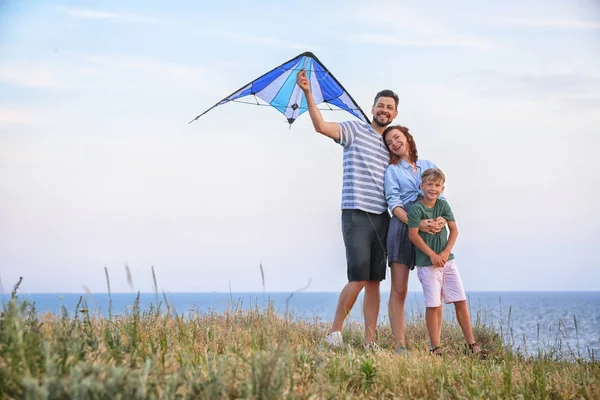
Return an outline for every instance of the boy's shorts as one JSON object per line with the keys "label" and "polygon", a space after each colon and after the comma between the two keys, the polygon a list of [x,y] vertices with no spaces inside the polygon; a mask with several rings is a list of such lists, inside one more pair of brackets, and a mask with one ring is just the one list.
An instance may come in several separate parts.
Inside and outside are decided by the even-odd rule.
{"label": "boy's shorts", "polygon": [[426,307],[438,307],[442,305],[442,297],[447,304],[466,300],[466,296],[460,275],[454,259],[449,261],[441,268],[436,268],[433,266],[417,267],[418,277],[422,285],[423,289]]}

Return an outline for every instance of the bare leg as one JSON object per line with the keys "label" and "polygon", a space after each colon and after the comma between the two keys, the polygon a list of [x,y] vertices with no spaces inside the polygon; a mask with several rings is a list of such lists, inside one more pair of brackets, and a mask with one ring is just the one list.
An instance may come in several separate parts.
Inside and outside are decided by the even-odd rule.
{"label": "bare leg", "polygon": [[365,343],[370,343],[374,341],[377,327],[377,321],[379,313],[380,303],[380,281],[368,281],[365,287],[365,292],[363,310],[365,325]]}
{"label": "bare leg", "polygon": [[368,281],[354,281],[352,282],[348,282],[340,294],[333,323],[332,325],[331,332],[342,330],[343,323],[347,315],[353,307],[360,292],[364,288]]}
{"label": "bare leg", "polygon": [[441,335],[443,320],[443,302],[442,304],[439,308],[438,306],[438,316],[437,314],[438,322],[438,328],[437,337],[440,338],[440,342],[441,340]]}
{"label": "bare leg", "polygon": [[407,294],[408,284],[408,279],[410,270],[407,265],[395,262],[391,264],[391,285],[389,303],[388,308],[391,328],[396,342],[396,346],[405,346],[405,302]]}
{"label": "bare leg", "polygon": [[456,315],[458,322],[462,330],[464,336],[468,344],[472,344],[475,340],[473,335],[470,317],[466,301],[462,300],[454,303],[455,307]]}
{"label": "bare leg", "polygon": [[440,341],[441,339],[439,334],[440,330],[438,326],[439,321],[438,316],[439,313],[438,308],[443,307],[441,306],[437,307],[426,307],[426,323],[430,339],[430,343],[432,347],[440,346]]}

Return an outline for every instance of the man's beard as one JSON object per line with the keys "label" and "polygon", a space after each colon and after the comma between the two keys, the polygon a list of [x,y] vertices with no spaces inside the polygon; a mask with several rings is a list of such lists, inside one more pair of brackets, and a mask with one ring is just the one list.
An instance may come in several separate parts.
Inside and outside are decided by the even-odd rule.
{"label": "man's beard", "polygon": [[383,128],[384,128],[389,125],[390,121],[391,122],[387,116],[385,117],[388,121],[388,122],[384,124],[379,121],[377,115],[374,119],[374,122],[379,126]]}

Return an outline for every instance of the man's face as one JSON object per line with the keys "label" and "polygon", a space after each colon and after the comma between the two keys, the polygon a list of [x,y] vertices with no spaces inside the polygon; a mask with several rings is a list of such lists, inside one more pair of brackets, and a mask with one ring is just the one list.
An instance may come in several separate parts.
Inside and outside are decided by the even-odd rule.
{"label": "man's face", "polygon": [[372,109],[372,113],[374,118],[374,122],[381,127],[386,127],[396,118],[398,113],[396,109],[395,99],[391,97],[382,97],[377,98],[377,99]]}

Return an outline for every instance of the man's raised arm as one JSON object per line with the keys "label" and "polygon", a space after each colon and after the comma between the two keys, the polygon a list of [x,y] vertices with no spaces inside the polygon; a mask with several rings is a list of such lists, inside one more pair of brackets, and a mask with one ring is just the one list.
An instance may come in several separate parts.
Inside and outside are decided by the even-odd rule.
{"label": "man's raised arm", "polygon": [[323,118],[315,102],[310,89],[310,82],[306,76],[306,72],[304,69],[297,74],[297,84],[304,92],[307,102],[308,111],[314,127],[316,131],[334,140],[339,141],[340,139],[340,128],[338,123],[332,122],[326,122]]}

